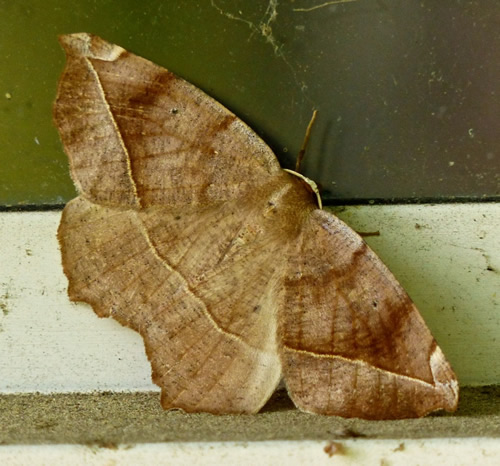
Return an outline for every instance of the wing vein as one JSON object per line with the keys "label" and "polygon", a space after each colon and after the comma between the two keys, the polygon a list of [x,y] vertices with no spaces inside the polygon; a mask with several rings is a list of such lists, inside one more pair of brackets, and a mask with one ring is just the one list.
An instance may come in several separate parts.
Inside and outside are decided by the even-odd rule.
{"label": "wing vein", "polygon": [[204,301],[195,294],[184,277],[171,266],[159,253],[151,240],[143,222],[136,213],[135,218],[149,247],[151,252],[162,265],[165,268],[171,273],[177,274],[181,279],[186,289],[196,301],[200,304],[204,314],[211,324],[219,333],[232,340],[237,342],[243,346],[249,351],[257,351],[260,353],[267,353],[259,348],[251,345],[238,336],[220,327],[208,310]]}
{"label": "wing vein", "polygon": [[435,387],[435,384],[429,383],[424,381],[420,379],[393,372],[377,367],[362,360],[358,359],[352,359],[348,358],[338,355],[328,354],[324,354],[316,353],[305,350],[301,350],[293,348],[287,345],[283,345],[283,348],[288,351],[304,355],[318,359],[328,359],[333,360],[337,359],[345,362],[368,366],[372,369],[380,373],[384,374],[388,374],[407,380],[419,383],[426,386]]}
{"label": "wing vein", "polygon": [[125,156],[127,168],[127,173],[129,177],[133,193],[136,206],[141,207],[141,200],[138,193],[137,186],[136,182],[133,176],[132,169],[130,154],[127,148],[123,139],[122,135],[112,111],[108,103],[105,92],[98,74],[89,58],[85,57],[89,67],[95,77],[97,86],[101,94],[104,103],[110,117],[111,122],[117,133],[119,142]]}

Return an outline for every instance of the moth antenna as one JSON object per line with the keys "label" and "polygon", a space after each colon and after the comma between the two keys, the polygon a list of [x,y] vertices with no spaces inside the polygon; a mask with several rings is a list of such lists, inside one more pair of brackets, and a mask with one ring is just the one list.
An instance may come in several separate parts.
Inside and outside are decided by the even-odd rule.
{"label": "moth antenna", "polygon": [[308,144],[312,127],[316,119],[317,114],[317,110],[315,109],[314,108],[312,116],[308,125],[306,131],[302,146],[297,156],[296,164],[295,169],[296,172],[300,173],[300,166],[305,154],[306,149]]}

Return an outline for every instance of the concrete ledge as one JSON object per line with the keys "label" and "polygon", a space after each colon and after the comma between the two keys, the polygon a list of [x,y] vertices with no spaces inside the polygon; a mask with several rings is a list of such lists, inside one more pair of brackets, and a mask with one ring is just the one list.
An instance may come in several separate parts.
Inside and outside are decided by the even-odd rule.
{"label": "concrete ledge", "polygon": [[0,444],[77,444],[113,447],[119,445],[162,442],[218,442],[222,441],[245,442],[277,440],[302,441],[306,440],[363,439],[396,439],[490,437],[500,437],[500,386],[463,388],[459,409],[455,414],[436,414],[420,419],[389,421],[369,421],[312,415],[300,412],[293,405],[284,391],[277,392],[261,412],[257,415],[217,416],[206,414],[188,414],[178,411],[163,411],[159,403],[158,393],[112,393],[44,395],[34,394],[0,395]]}

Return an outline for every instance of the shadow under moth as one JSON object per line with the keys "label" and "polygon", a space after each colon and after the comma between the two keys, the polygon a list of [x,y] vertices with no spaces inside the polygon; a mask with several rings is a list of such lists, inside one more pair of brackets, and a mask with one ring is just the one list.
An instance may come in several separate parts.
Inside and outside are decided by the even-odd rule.
{"label": "shadow under moth", "polygon": [[305,412],[370,419],[393,419],[423,416],[435,410],[456,410],[459,386],[453,371],[406,292],[360,236],[333,215],[321,209],[306,179],[282,169],[269,147],[237,117],[206,94],[169,71],[93,35],[82,33],[60,36],[67,57],[54,108],[54,118],[70,163],[71,174],[80,195],[65,206],[58,232],[70,300],[88,302],[99,317],[110,317],[142,334],[154,382],[161,387],[161,402],[164,409],[179,408],[187,412],[234,413],[257,413],[266,402],[282,378],[295,405]]}

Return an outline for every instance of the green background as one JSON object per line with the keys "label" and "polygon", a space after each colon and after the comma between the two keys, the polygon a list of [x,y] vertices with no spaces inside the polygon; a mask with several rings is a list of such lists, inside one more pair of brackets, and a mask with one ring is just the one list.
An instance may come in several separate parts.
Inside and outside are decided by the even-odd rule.
{"label": "green background", "polygon": [[51,206],[63,204],[76,195],[68,173],[67,160],[52,122],[52,104],[65,58],[56,38],[58,34],[89,31],[170,69],[214,96],[254,128],[274,150],[283,166],[292,167],[313,109],[320,110],[302,171],[320,183],[325,197],[340,202],[499,199],[500,61],[500,3],[495,0],[477,2],[456,0],[409,2],[394,0],[361,0],[310,9],[322,1],[136,1],[64,1],[58,0],[0,1],[0,113],[0,206]]}

